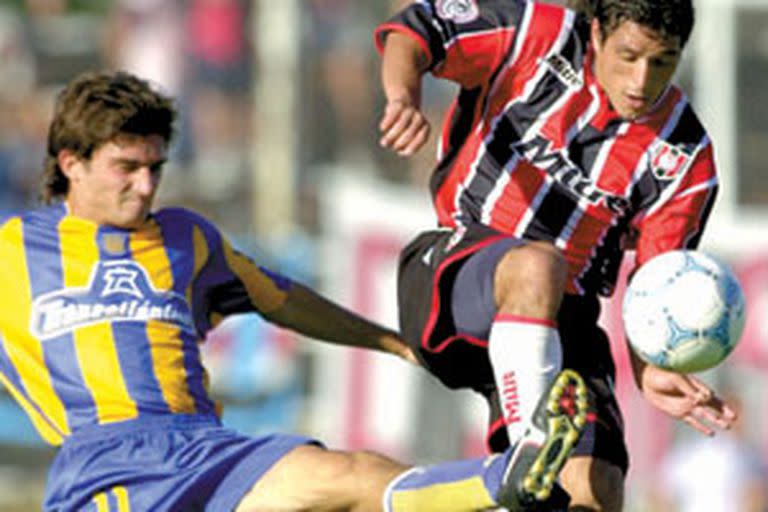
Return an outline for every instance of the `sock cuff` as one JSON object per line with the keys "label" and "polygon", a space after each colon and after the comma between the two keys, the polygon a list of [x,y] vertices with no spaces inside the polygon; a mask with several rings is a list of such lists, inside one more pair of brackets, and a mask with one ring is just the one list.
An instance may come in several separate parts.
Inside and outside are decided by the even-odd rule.
{"label": "sock cuff", "polygon": [[388,484],[382,497],[382,510],[385,512],[393,512],[393,509],[391,501],[392,495],[396,487],[403,481],[409,478],[412,474],[417,473],[423,470],[421,467],[416,466],[409,469],[398,475]]}
{"label": "sock cuff", "polygon": [[384,512],[460,512],[470,510],[486,510],[496,505],[495,497],[503,477],[503,467],[500,469],[487,458],[477,458],[447,462],[412,468],[397,476],[389,484],[384,494],[383,507]]}
{"label": "sock cuff", "polygon": [[504,313],[497,313],[494,318],[493,322],[518,323],[531,324],[554,328],[557,328],[557,322],[551,319],[531,317]]}

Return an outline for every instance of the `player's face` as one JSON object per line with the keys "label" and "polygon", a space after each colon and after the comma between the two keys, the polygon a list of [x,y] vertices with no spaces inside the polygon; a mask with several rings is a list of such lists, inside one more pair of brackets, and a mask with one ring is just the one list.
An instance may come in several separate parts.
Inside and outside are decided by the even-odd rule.
{"label": "player's face", "polygon": [[634,119],[648,112],[670,82],[679,61],[682,50],[679,37],[664,39],[650,29],[631,21],[624,21],[603,40],[598,22],[593,20],[591,37],[595,55],[595,72],[597,79],[617,113],[625,119]]}
{"label": "player's face", "polygon": [[69,180],[67,203],[72,214],[99,224],[131,229],[139,227],[146,219],[150,211],[161,177],[162,167],[167,157],[167,144],[160,135],[145,136],[122,136],[97,148],[88,159],[80,159],[64,151],[59,156],[60,166]]}

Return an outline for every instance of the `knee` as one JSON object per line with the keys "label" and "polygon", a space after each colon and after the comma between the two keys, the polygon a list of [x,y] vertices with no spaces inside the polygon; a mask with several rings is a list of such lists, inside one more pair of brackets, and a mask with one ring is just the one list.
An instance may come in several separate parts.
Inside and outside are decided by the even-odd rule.
{"label": "knee", "polygon": [[388,480],[408,469],[408,466],[376,452],[364,450],[349,453],[351,472],[356,475],[362,474],[369,475],[380,475],[383,479]]}
{"label": "knee", "polygon": [[518,304],[522,303],[545,309],[549,313],[555,312],[559,306],[565,287],[568,267],[567,262],[560,250],[550,243],[536,241],[508,251],[497,266],[494,281],[496,303],[501,307],[514,303]]}
{"label": "knee", "polygon": [[315,478],[320,481],[338,484],[347,481],[357,483],[363,474],[369,485],[376,483],[383,487],[397,475],[408,469],[408,467],[394,460],[377,453],[370,451],[361,450],[352,452],[336,451],[327,451],[328,457],[314,465]]}

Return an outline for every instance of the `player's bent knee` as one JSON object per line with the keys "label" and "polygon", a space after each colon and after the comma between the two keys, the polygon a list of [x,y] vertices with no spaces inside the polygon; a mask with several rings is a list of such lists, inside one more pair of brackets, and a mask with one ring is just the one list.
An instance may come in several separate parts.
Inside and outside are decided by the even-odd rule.
{"label": "player's bent knee", "polygon": [[562,252],[551,243],[539,241],[533,241],[522,247],[528,264],[523,265],[522,272],[535,276],[543,274],[550,280],[563,281],[567,274],[568,264]]}
{"label": "player's bent knee", "polygon": [[530,242],[523,246],[510,249],[497,265],[494,281],[495,299],[500,309],[508,308],[515,311],[521,306],[524,310],[530,306],[536,315],[538,309],[548,314],[557,310],[565,287],[568,265],[562,253],[554,245],[544,242]]}
{"label": "player's bent knee", "polygon": [[602,460],[590,457],[576,456],[569,460],[560,475],[562,485],[567,490],[571,497],[571,505],[569,510],[583,512],[620,512],[623,506],[624,492],[624,477],[619,467]]}
{"label": "player's bent knee", "polygon": [[568,267],[567,262],[561,252],[551,244],[539,242],[530,242],[523,246],[510,249],[501,260],[497,268],[497,275],[503,278],[522,280],[557,283],[565,279]]}
{"label": "player's bent knee", "polygon": [[390,482],[397,476],[409,469],[409,467],[379,453],[368,451],[359,451],[348,454],[352,457],[352,465],[349,473],[344,475],[352,478],[352,480],[359,483],[362,475],[366,481],[366,489],[374,487],[383,491]]}

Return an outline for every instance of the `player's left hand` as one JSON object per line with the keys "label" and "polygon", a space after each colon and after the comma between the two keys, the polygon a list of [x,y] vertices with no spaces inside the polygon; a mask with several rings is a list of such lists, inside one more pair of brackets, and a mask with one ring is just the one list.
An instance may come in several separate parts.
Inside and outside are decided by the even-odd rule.
{"label": "player's left hand", "polygon": [[722,429],[729,429],[737,419],[737,415],[732,407],[715,394],[716,393],[703,382],[695,376],[671,372],[651,365],[645,365],[637,375],[639,387],[648,401],[658,409],[684,422],[704,435],[711,436],[715,434],[715,427]]}

